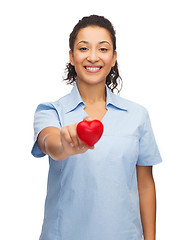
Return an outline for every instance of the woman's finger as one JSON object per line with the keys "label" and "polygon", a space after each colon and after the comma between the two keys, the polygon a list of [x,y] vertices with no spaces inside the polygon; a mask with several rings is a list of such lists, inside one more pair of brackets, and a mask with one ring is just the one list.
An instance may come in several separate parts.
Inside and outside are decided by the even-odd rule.
{"label": "woman's finger", "polygon": [[60,131],[62,140],[63,142],[64,140],[70,144],[71,143],[73,143],[73,141],[70,134],[69,133],[68,129],[66,128],[68,127],[62,127]]}

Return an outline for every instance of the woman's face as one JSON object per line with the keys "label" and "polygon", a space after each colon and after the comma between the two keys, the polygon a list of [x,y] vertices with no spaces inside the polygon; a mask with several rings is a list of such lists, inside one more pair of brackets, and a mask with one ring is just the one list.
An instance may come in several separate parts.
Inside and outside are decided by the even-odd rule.
{"label": "woman's face", "polygon": [[107,29],[96,26],[89,26],[84,28],[79,31],[75,40],[73,53],[71,50],[70,53],[70,62],[75,68],[77,75],[77,81],[83,81],[90,84],[96,84],[102,82],[106,82],[106,78],[109,73],[111,69],[115,65],[117,53],[113,51],[113,44],[111,39],[110,34]]}

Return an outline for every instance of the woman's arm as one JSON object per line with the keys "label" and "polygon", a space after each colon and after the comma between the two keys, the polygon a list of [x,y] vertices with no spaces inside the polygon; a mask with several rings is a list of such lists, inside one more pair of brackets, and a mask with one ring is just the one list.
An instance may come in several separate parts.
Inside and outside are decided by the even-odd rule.
{"label": "woman's arm", "polygon": [[61,143],[61,138],[60,131],[58,128],[54,127],[47,127],[40,132],[38,137],[37,139],[37,143],[39,148],[43,153],[48,155],[54,159],[55,160],[63,160],[67,158],[68,157],[65,152]]}
{"label": "woman's arm", "polygon": [[[60,129],[59,129],[55,127],[47,127],[42,130],[39,134],[37,139],[37,143],[39,148],[43,153],[48,155],[53,159],[59,161],[64,160],[68,157],[72,155],[76,155],[77,154],[86,152],[89,149],[94,149],[94,146],[90,146],[81,141],[78,136],[76,131],[77,123],[76,124],[70,125],[65,126]],[[86,120],[90,121],[88,116],[83,119]]]}
{"label": "woman's arm", "polygon": [[137,173],[138,189],[139,195],[140,207],[141,219],[143,228],[144,240],[155,240],[156,226],[156,198],[155,185],[152,173],[152,166],[138,166],[137,164]]}

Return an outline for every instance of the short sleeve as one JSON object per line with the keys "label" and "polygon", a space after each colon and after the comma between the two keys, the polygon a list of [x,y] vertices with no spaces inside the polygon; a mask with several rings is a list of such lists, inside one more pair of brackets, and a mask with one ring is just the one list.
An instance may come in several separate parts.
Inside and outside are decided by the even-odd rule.
{"label": "short sleeve", "polygon": [[39,148],[37,144],[37,138],[39,134],[44,128],[49,127],[54,127],[61,128],[61,126],[58,113],[55,107],[50,103],[44,103],[39,105],[38,106],[34,115],[34,144],[31,152],[33,156],[39,158],[45,156],[45,155]]}
{"label": "short sleeve", "polygon": [[141,135],[139,142],[139,154],[138,158],[137,165],[144,166],[151,166],[159,163],[162,162],[161,156],[155,139],[151,124],[150,118],[148,112],[146,114],[146,118],[142,128]]}

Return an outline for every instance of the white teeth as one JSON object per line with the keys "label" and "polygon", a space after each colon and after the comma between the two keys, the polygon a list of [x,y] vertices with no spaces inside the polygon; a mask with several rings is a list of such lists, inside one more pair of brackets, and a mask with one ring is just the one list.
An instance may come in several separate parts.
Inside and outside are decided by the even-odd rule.
{"label": "white teeth", "polygon": [[87,70],[93,71],[97,71],[101,68],[99,67],[86,67]]}

